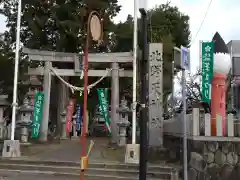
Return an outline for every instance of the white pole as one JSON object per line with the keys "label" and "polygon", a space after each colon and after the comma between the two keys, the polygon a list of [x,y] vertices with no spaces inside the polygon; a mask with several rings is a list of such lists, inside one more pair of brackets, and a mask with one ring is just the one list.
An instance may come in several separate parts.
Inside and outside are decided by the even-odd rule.
{"label": "white pole", "polygon": [[134,55],[133,62],[133,103],[132,120],[132,144],[136,144],[136,97],[137,79],[137,46],[137,34],[138,36],[137,27],[137,20],[138,4],[138,0],[134,0],[134,28],[133,32],[134,36],[133,49],[133,57]]}
{"label": "white pole", "polygon": [[[200,40],[199,43],[199,69],[201,73],[202,71],[202,45],[203,41]],[[200,76],[200,86],[202,82],[202,76]]]}
{"label": "white pole", "polygon": [[[234,109],[234,90],[233,83],[232,79],[233,81],[232,77],[234,77],[233,71],[233,67],[231,68],[230,77],[230,81],[229,84],[231,93],[230,91],[231,98],[230,96],[231,100],[231,109]],[[233,65],[233,61],[232,48],[232,44],[231,42],[230,53],[231,62]],[[236,98],[239,99],[239,97]]]}
{"label": "white pole", "polygon": [[[189,49],[187,50],[187,54],[185,54],[186,53],[186,49],[183,49],[183,47],[181,47],[181,56],[182,74],[182,81],[181,79],[182,87],[182,93],[183,111],[183,131],[183,162],[184,176],[184,180],[188,180],[188,165],[187,158],[188,160],[187,153],[188,155],[187,142],[187,135],[188,137],[187,130],[187,122],[186,115],[187,105],[186,98],[187,100],[186,90],[186,86],[185,71],[186,67],[189,71],[190,69],[190,67],[187,67],[185,63],[186,63],[186,58],[189,58],[187,60],[188,62],[189,60],[188,65],[190,64]],[[187,57],[185,56],[187,55]]]}
{"label": "white pole", "polygon": [[17,93],[18,75],[19,57],[20,41],[20,37],[21,19],[21,0],[19,0],[18,3],[17,23],[16,41],[15,58],[14,76],[14,82],[13,95],[12,112],[12,118],[11,135],[11,140],[14,140],[15,130],[16,117],[17,99]]}
{"label": "white pole", "polygon": [[183,128],[183,153],[184,159],[183,157],[184,173],[184,180],[188,180],[188,171],[187,166],[188,168],[187,162],[188,164],[187,159],[187,130],[186,113],[186,105],[187,107],[186,100],[186,92],[185,85],[186,87],[185,76],[185,69],[183,69],[182,72],[182,94],[183,110],[183,125],[184,123]]}

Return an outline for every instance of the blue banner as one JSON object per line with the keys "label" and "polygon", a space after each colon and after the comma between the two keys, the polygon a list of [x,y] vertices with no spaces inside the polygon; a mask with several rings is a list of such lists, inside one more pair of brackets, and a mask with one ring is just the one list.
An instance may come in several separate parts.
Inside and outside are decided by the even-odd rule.
{"label": "blue banner", "polygon": [[82,118],[81,111],[81,106],[78,104],[77,103],[76,110],[76,131],[80,131],[81,129],[81,122]]}

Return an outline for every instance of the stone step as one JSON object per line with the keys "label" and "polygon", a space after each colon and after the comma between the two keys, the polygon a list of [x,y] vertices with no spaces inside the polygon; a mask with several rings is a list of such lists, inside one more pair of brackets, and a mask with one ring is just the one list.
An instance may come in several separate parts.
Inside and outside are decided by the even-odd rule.
{"label": "stone step", "polygon": [[[7,165],[8,164],[20,164],[37,165],[52,166],[56,166],[60,167],[62,166],[67,167],[65,166],[72,167],[80,167],[80,163],[79,162],[65,161],[45,161],[39,160],[19,159],[8,159],[2,158],[4,159],[0,159],[0,165],[3,164]],[[139,165],[137,164],[127,164],[116,162],[90,162],[89,164],[89,168],[104,168],[109,169],[107,168],[115,169],[134,170],[138,170]],[[148,164],[148,171],[153,171],[168,172],[170,173],[173,169],[177,169],[178,171],[178,167],[166,164],[167,163],[162,162],[158,165]]]}
{"label": "stone step", "polygon": [[[48,171],[34,171],[24,170],[20,170],[2,169],[4,170],[0,170],[0,178],[15,180],[22,180],[31,179],[29,178],[36,180],[67,180],[79,180],[80,176],[80,174],[78,173],[59,173]],[[84,179],[87,180],[98,180],[101,178],[105,180],[138,180],[139,178],[138,176],[130,177],[123,174],[120,176],[113,175],[99,174],[98,175],[86,173],[84,175]],[[149,178],[147,179],[150,180],[156,180],[156,177],[155,179]],[[169,180],[167,179],[157,179],[160,180]]]}
{"label": "stone step", "polygon": [[[0,163],[0,169],[4,170],[8,169],[9,170],[30,171],[37,172],[44,172],[56,174],[61,175],[67,174],[69,176],[79,176],[80,168],[80,166],[54,166],[38,164],[35,165],[31,164],[19,164],[7,163],[9,164]],[[130,179],[133,178],[138,177],[138,170],[130,169],[114,169],[113,167],[97,168],[93,168],[89,167],[85,172],[86,174],[95,175],[103,174],[109,176],[120,176],[124,175],[124,177],[129,177]],[[171,172],[151,171],[148,170],[147,175],[148,178],[157,179],[171,179]]]}

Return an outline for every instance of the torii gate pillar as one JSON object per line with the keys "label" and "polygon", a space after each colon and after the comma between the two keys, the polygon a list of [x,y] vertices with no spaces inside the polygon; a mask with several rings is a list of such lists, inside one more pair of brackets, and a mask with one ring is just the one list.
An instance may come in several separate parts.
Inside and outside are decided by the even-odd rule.
{"label": "torii gate pillar", "polygon": [[111,81],[111,124],[112,136],[111,143],[113,144],[117,144],[118,142],[118,134],[117,121],[119,121],[119,115],[117,112],[117,110],[119,106],[119,64],[116,62],[112,62],[111,64],[112,68]]}
{"label": "torii gate pillar", "polygon": [[40,136],[39,140],[42,142],[47,142],[48,138],[48,131],[49,113],[50,100],[51,86],[51,76],[50,69],[52,65],[52,63],[48,61],[45,62],[44,77],[44,82],[43,86],[44,92],[44,99],[43,114],[40,129]]}

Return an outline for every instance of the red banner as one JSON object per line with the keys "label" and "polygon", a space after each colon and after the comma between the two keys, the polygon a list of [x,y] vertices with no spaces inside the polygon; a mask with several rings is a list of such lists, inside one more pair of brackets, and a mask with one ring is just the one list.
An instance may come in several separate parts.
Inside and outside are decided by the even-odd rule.
{"label": "red banner", "polygon": [[75,101],[74,99],[70,99],[67,109],[66,124],[66,132],[68,133],[72,132],[72,118],[74,111],[74,107]]}

